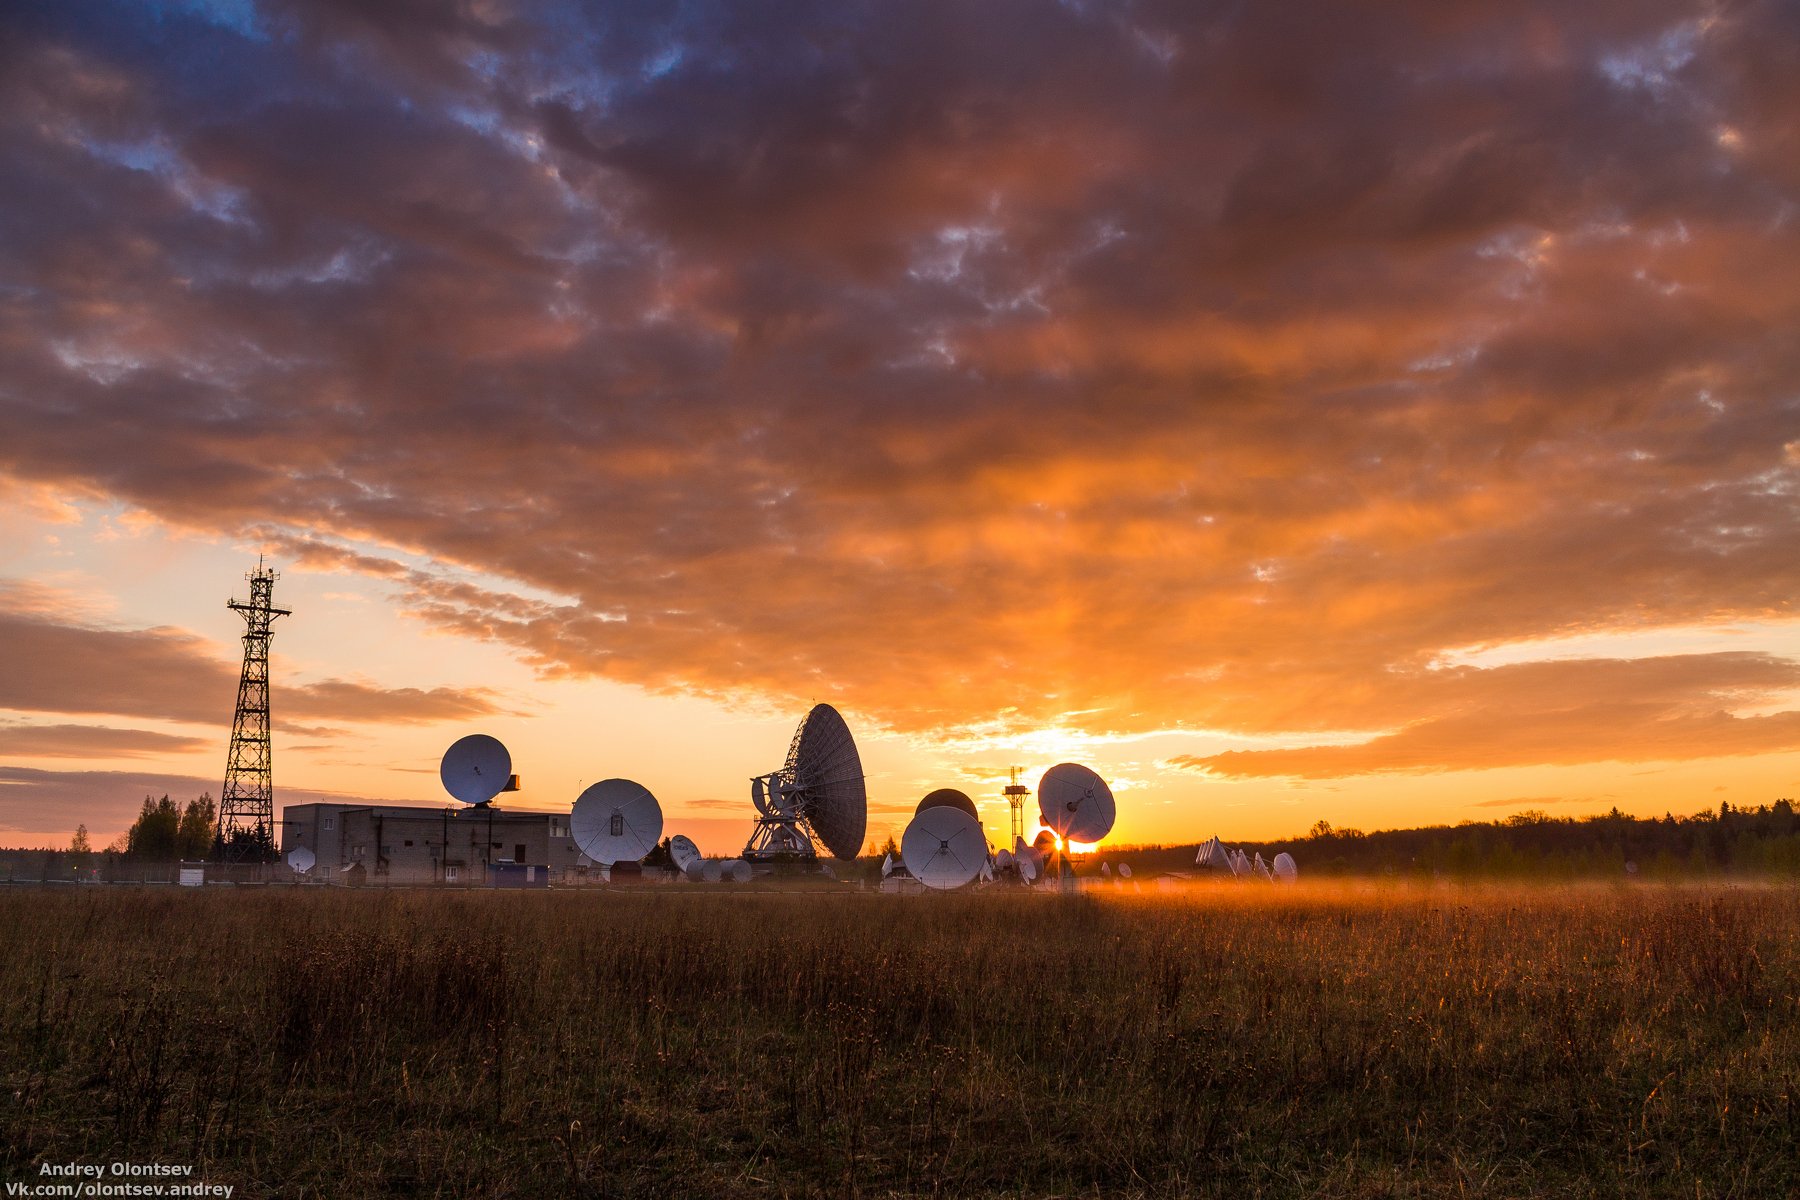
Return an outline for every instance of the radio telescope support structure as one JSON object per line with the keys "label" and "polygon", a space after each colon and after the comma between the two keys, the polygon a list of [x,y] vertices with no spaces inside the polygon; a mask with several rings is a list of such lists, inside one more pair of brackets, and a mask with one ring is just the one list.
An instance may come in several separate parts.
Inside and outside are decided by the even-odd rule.
{"label": "radio telescope support structure", "polygon": [[268,660],[273,621],[291,612],[272,607],[272,587],[279,574],[259,560],[257,569],[246,576],[252,588],[248,603],[231,599],[227,605],[246,620],[243,661],[225,777],[221,793],[214,857],[219,861],[271,861],[276,851],[273,809]]}
{"label": "radio telescope support structure", "polygon": [[1019,781],[1023,768],[1018,766],[1010,767],[1011,781],[1003,792],[1009,804],[1011,817],[1011,839],[1007,845],[1014,848],[1023,842],[1024,819],[1023,814],[1025,803],[1031,791]]}

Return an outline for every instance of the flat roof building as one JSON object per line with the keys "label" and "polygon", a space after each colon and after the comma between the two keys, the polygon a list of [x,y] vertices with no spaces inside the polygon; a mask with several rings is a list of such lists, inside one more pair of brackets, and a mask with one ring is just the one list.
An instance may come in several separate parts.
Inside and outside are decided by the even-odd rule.
{"label": "flat roof building", "polygon": [[461,806],[428,807],[324,803],[285,806],[280,823],[282,856],[301,846],[313,851],[316,860],[309,877],[329,883],[485,885],[491,864],[516,864],[546,870],[554,883],[574,883],[600,879],[601,873],[577,847],[570,833],[569,814]]}

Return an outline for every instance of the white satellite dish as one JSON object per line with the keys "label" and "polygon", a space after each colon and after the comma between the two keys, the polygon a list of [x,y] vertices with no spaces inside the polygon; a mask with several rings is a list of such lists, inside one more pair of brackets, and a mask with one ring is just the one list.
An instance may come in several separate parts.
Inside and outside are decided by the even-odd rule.
{"label": "white satellite dish", "polygon": [[1271,879],[1270,871],[1268,867],[1265,863],[1259,851],[1255,853],[1252,868],[1254,873],[1266,880]]}
{"label": "white satellite dish", "polygon": [[1196,863],[1210,869],[1234,875],[1238,872],[1232,855],[1215,836],[1200,847],[1196,857]]}
{"label": "white satellite dish", "polygon": [[498,739],[484,734],[472,734],[459,739],[446,750],[441,761],[440,777],[446,791],[455,799],[466,804],[486,804],[506,788],[511,777],[512,760],[509,751]]}
{"label": "white satellite dish", "polygon": [[881,870],[881,874],[883,878],[887,878],[894,872],[895,866],[895,862],[893,854],[891,852],[885,855]]}
{"label": "white satellite dish", "polygon": [[721,878],[726,881],[737,883],[747,883],[752,880],[753,874],[750,864],[742,859],[733,859],[721,864]]}
{"label": "white satellite dish", "polygon": [[1276,882],[1291,883],[1297,881],[1297,865],[1291,854],[1282,851],[1275,856],[1272,869],[1273,877]]}
{"label": "white satellite dish", "polygon": [[979,872],[979,878],[982,882],[987,883],[993,882],[995,877],[992,866],[989,862],[984,861],[981,866]]}
{"label": "white satellite dish", "polygon": [[703,858],[695,843],[685,835],[674,835],[670,841],[669,849],[671,860],[676,869],[684,874],[688,874],[691,868],[701,863]]}
{"label": "white satellite dish", "polygon": [[1125,863],[1121,863],[1118,868],[1118,873],[1121,878],[1126,879],[1132,878],[1133,872],[1131,866]]}
{"label": "white satellite dish", "polygon": [[1100,776],[1086,766],[1063,762],[1050,768],[1041,779],[1037,790],[1041,824],[1054,831],[1065,842],[1098,843],[1110,833],[1116,818],[1116,804],[1110,788]]}
{"label": "white satellite dish", "polygon": [[1003,871],[1014,867],[1016,860],[1014,854],[1006,849],[1001,849],[994,855],[994,864],[997,869]]}
{"label": "white satellite dish", "polygon": [[1040,875],[1042,871],[1042,862],[1041,857],[1035,849],[1026,849],[1015,856],[1015,861],[1023,881],[1028,884],[1034,882]]}
{"label": "white satellite dish", "polygon": [[722,864],[720,860],[706,860],[701,869],[701,877],[704,882],[711,883],[717,883],[721,881],[723,875]]}
{"label": "white satellite dish", "polygon": [[960,887],[975,879],[987,860],[987,844],[977,820],[958,808],[940,806],[927,809],[915,815],[903,834],[901,846],[903,860],[909,873],[928,887],[944,890]]}
{"label": "white satellite dish", "polygon": [[608,866],[620,862],[639,862],[655,847],[661,835],[663,820],[660,806],[648,789],[634,781],[616,778],[599,781],[585,790],[573,805],[570,821],[571,834],[581,850],[596,862]]}
{"label": "white satellite dish", "polygon": [[1100,865],[1100,874],[1105,878],[1110,878],[1112,874],[1112,870],[1111,865],[1103,861]]}
{"label": "white satellite dish", "polygon": [[286,858],[286,862],[293,871],[299,874],[307,874],[316,863],[316,855],[312,850],[304,846],[299,846],[289,852]]}

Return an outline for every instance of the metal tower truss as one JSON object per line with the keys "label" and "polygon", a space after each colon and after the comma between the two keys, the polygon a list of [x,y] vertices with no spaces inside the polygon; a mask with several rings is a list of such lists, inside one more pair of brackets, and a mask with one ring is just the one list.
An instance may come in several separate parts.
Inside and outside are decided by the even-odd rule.
{"label": "metal tower truss", "polygon": [[221,861],[271,861],[277,852],[273,811],[269,689],[269,650],[274,620],[291,612],[272,607],[272,588],[279,574],[259,561],[257,569],[246,576],[252,588],[248,603],[231,599],[227,605],[245,619],[244,654],[224,782],[219,807],[215,858]]}
{"label": "metal tower truss", "polygon": [[1004,788],[1003,792],[1009,804],[1011,824],[1011,839],[1010,848],[1015,848],[1023,844],[1023,811],[1025,802],[1031,791],[1019,781],[1023,768],[1015,766],[1010,769],[1011,783]]}

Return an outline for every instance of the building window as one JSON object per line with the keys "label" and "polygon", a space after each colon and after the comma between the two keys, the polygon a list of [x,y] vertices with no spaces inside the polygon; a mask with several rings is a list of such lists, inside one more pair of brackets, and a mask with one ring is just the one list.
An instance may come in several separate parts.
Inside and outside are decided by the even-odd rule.
{"label": "building window", "polygon": [[524,862],[527,857],[527,848],[525,844],[516,844],[515,851],[514,862]]}
{"label": "building window", "polygon": [[332,831],[335,827],[335,820],[334,816],[328,815],[323,818],[323,829],[326,831]]}
{"label": "building window", "polygon": [[413,847],[414,842],[410,839],[408,839],[403,842],[404,847],[409,848]]}
{"label": "building window", "polygon": [[380,848],[380,853],[382,857],[392,856],[392,849],[391,845],[382,845]]}
{"label": "building window", "polygon": [[454,866],[445,867],[445,880],[448,884],[458,882],[459,868]]}

